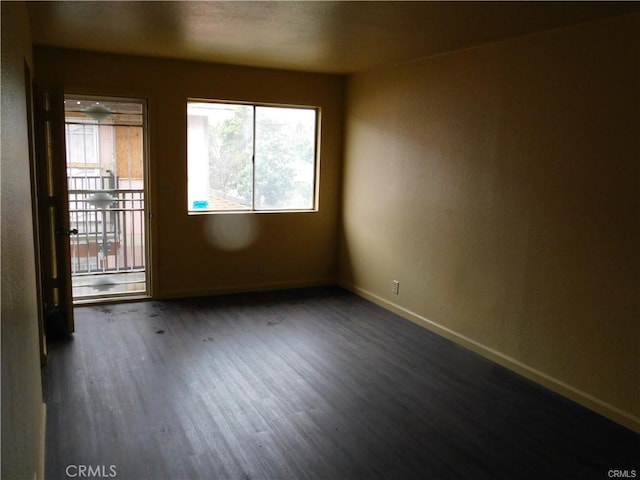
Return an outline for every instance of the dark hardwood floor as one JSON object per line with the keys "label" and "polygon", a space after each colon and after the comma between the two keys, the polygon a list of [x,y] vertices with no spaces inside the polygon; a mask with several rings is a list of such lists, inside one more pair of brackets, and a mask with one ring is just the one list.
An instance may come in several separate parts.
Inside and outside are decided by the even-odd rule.
{"label": "dark hardwood floor", "polygon": [[76,332],[72,338],[51,343],[43,378],[47,411],[46,479],[80,477],[80,471],[123,479],[477,479],[611,479],[611,470],[634,470],[640,478],[640,436],[635,434],[377,306],[335,287],[172,301],[152,301],[76,309]]}

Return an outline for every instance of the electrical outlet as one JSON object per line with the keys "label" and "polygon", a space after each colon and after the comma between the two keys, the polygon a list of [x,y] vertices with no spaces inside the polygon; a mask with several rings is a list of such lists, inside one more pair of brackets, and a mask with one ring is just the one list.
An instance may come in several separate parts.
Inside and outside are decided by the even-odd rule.
{"label": "electrical outlet", "polygon": [[392,292],[394,295],[398,295],[399,293],[399,281],[395,280],[393,280],[392,283]]}

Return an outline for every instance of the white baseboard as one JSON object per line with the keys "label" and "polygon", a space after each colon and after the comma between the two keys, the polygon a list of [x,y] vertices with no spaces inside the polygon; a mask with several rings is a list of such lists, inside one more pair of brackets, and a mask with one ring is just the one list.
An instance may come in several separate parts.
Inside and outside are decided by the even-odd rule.
{"label": "white baseboard", "polygon": [[218,287],[203,289],[170,290],[158,292],[153,298],[160,299],[185,298],[227,294],[255,292],[277,290],[292,289],[335,285],[335,281],[332,277],[331,279],[322,279],[298,281],[268,282],[262,283],[235,285],[229,285],[222,287]]}
{"label": "white baseboard", "polygon": [[338,281],[340,286],[368,300],[466,348],[539,384],[550,390],[563,396],[607,418],[640,434],[640,418],[637,417],[587,393],[498,351],[484,345],[428,319],[410,310],[396,304],[368,291],[346,282]]}

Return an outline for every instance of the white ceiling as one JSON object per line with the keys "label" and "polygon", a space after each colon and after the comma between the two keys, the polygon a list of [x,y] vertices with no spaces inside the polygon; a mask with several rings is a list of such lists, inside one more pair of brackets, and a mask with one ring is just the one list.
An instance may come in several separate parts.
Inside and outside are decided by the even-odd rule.
{"label": "white ceiling", "polygon": [[107,52],[330,73],[350,73],[388,64],[399,63],[494,41],[640,10],[640,2],[407,2],[390,1],[368,2],[318,1],[291,2],[209,1],[48,1],[28,3],[34,44]]}

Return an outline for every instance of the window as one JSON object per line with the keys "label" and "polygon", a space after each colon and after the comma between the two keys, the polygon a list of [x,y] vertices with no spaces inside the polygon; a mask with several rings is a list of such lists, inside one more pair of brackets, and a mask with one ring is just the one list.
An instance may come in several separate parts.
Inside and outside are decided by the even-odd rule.
{"label": "window", "polygon": [[98,164],[98,148],[99,142],[97,125],[80,122],[76,123],[69,123],[65,124],[66,144],[66,152],[69,165],[84,167],[89,165],[93,167]]}
{"label": "window", "polygon": [[316,202],[316,144],[317,110],[313,108],[265,106],[231,103],[216,103],[201,101],[189,101],[187,105],[188,213],[231,211],[251,211],[314,210]]}

